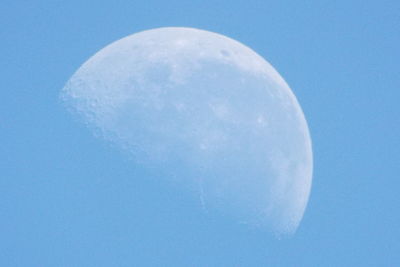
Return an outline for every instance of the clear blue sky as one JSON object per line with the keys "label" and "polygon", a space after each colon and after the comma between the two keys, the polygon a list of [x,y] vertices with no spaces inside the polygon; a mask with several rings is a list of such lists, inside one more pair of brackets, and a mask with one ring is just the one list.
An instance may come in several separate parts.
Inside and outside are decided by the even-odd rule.
{"label": "clear blue sky", "polygon": [[[0,95],[0,266],[294,266],[400,266],[400,178],[400,108],[398,104],[400,97],[400,1],[197,1],[163,1],[159,0],[137,1],[17,1],[3,0],[0,9],[1,88]],[[290,239],[277,240],[260,232],[239,226],[224,218],[209,219],[175,188],[156,179],[142,179],[150,174],[134,165],[122,153],[97,139],[65,111],[58,98],[61,89],[72,74],[87,58],[106,45],[132,33],[162,26],[183,26],[199,28],[227,35],[251,47],[270,62],[281,73],[297,96],[307,117],[313,141],[315,166],[313,185],[308,207],[297,233]]]}

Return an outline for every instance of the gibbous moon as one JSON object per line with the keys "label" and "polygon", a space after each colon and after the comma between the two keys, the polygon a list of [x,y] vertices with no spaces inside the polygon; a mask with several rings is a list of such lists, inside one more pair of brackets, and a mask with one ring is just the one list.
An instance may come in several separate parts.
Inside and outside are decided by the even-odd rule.
{"label": "gibbous moon", "polygon": [[122,149],[130,153],[135,163],[159,172],[160,176],[182,185],[182,190],[192,190],[202,207],[210,214],[221,215],[236,222],[258,227],[280,234],[292,234],[299,225],[306,207],[312,182],[312,149],[307,123],[300,106],[288,85],[273,67],[253,50],[234,40],[219,34],[191,28],[170,27],[150,30],[134,34],[108,45],[85,62],[70,79],[62,90],[61,97],[72,111],[80,116],[95,132]]}

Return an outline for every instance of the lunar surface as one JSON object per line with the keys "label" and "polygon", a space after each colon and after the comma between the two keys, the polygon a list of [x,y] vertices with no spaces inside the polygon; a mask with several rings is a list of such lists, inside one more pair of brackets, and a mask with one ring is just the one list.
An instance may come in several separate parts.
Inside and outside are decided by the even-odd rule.
{"label": "lunar surface", "polygon": [[288,85],[269,63],[245,45],[222,35],[198,29],[169,27],[150,30],[134,34],[110,44],[86,61],[70,79],[62,90],[61,97],[70,109],[103,138],[130,153],[135,164],[158,171],[165,178],[182,185],[182,190],[190,189],[199,200],[200,206],[210,214],[222,215],[236,222],[258,227],[281,234],[289,234],[295,232],[303,216],[309,196],[312,179],[312,149],[307,123],[300,106]]}

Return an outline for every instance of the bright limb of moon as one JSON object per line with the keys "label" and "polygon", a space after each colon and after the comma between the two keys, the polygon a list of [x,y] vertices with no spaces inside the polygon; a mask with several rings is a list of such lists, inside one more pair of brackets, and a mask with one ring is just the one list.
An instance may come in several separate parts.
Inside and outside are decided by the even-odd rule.
{"label": "bright limb of moon", "polygon": [[61,95],[70,108],[81,116],[86,123],[109,140],[131,153],[137,163],[157,169],[166,176],[185,185],[200,186],[199,192],[202,205],[208,210],[224,214],[238,221],[283,234],[294,232],[300,223],[308,201],[312,179],[312,154],[311,141],[306,121],[300,106],[288,85],[271,65],[254,51],[240,43],[222,35],[197,29],[171,27],[150,30],[134,34],[113,43],[98,52],[80,67],[64,87]]}

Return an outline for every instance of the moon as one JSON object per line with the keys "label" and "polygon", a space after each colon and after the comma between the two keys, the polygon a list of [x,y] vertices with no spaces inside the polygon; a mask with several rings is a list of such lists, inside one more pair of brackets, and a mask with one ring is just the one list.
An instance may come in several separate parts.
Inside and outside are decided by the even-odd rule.
{"label": "moon", "polygon": [[257,227],[280,234],[290,234],[295,232],[303,216],[309,197],[312,180],[313,161],[311,140],[306,120],[297,99],[285,81],[269,63],[255,52],[239,42],[220,34],[192,28],[176,27],[166,27],[139,32],[119,40],[102,49],[84,63],[73,75],[62,90],[61,97],[71,111],[76,114],[98,135],[130,154],[135,163],[158,172],[165,178],[182,185],[183,190],[189,190],[199,197],[201,207],[209,214],[221,215],[233,221]]}

